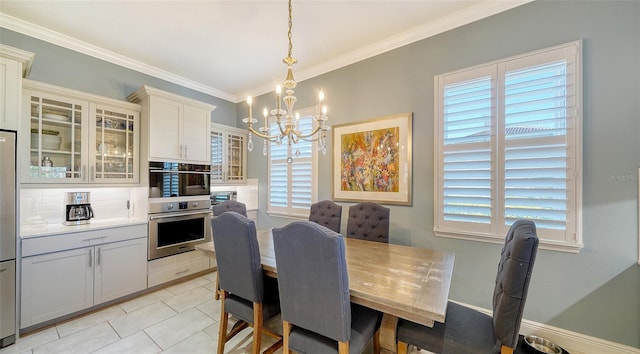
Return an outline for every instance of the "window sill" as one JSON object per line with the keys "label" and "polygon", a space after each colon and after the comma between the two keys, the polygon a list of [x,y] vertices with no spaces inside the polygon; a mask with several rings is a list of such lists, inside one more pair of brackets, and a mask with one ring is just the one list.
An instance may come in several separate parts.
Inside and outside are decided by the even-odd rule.
{"label": "window sill", "polygon": [[[504,237],[498,237],[484,234],[462,233],[433,229],[436,237],[450,238],[497,244],[504,244]],[[574,243],[539,239],[539,249],[541,249],[578,254],[584,245],[580,243]]]}

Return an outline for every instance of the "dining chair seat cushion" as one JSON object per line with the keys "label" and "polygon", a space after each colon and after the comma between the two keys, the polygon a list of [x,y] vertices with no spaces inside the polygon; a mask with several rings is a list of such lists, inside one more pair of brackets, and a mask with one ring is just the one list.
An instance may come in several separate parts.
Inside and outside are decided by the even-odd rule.
{"label": "dining chair seat cushion", "polygon": [[[264,278],[264,298],[262,302],[263,308],[263,319],[268,319],[280,313],[280,304],[278,294],[278,288],[277,281],[273,278]],[[253,304],[252,302],[237,296],[230,293],[225,301],[225,310],[242,320],[252,325],[254,320]]]}
{"label": "dining chair seat cushion", "polygon": [[[349,353],[361,353],[364,349],[374,334],[377,329],[377,323],[379,319],[379,312],[356,304],[351,303],[351,310],[352,316],[351,331],[349,345]],[[289,348],[296,352],[310,354],[338,353],[338,342],[329,338],[308,330],[298,327],[294,327],[290,335],[289,344]]]}
{"label": "dining chair seat cushion", "polygon": [[[495,340],[492,323],[493,317],[453,302],[449,302],[447,306],[446,325],[435,321],[433,329],[407,320],[400,320],[397,327],[397,341],[408,343],[431,352],[445,354],[479,354],[500,353],[500,346]],[[516,348],[513,353],[527,353]]]}
{"label": "dining chair seat cushion", "polygon": [[[443,354],[481,354],[500,353],[500,344],[496,341],[494,336],[491,316],[453,302],[448,302],[446,318],[446,325],[435,321],[434,328],[429,328],[407,320],[400,320],[397,327],[397,341],[408,343],[431,352]],[[519,354],[529,353],[521,343],[514,348],[514,353]]]}

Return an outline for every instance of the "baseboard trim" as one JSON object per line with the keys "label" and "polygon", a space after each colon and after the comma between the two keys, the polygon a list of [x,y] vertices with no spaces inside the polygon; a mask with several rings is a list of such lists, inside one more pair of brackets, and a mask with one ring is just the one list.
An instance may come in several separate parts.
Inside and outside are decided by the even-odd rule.
{"label": "baseboard trim", "polygon": [[[586,354],[640,354],[640,348],[636,348],[622,344],[591,336],[544,324],[529,320],[523,319],[521,323],[520,333],[524,335],[536,335],[548,339],[564,348]],[[477,311],[491,315],[491,311],[486,309],[456,301],[453,301],[459,304],[477,310]]]}

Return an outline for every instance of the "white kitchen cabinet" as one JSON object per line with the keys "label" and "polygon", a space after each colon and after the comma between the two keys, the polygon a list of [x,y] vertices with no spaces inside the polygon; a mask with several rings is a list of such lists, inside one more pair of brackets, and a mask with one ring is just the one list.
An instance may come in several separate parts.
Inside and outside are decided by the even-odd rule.
{"label": "white kitchen cabinet", "polygon": [[237,184],[246,182],[246,173],[247,159],[246,151],[247,131],[242,129],[211,123],[211,184]]}
{"label": "white kitchen cabinet", "polygon": [[[147,248],[146,225],[138,225],[45,237],[36,237],[23,240],[21,307],[21,321],[20,328],[25,328],[75,312],[89,308],[95,305],[137,292],[145,289],[147,284]],[[87,246],[68,250],[59,250],[66,247],[77,247],[82,245]],[[65,238],[63,242],[57,242],[56,238]],[[122,239],[137,237],[129,240]]]}
{"label": "white kitchen cabinet", "polygon": [[22,78],[29,74],[34,55],[35,54],[15,48],[0,44],[0,129],[14,130],[18,131],[20,127],[21,108],[22,88]]}
{"label": "white kitchen cabinet", "polygon": [[211,113],[216,107],[208,104],[146,86],[145,85],[127,97],[129,101],[141,104],[142,108],[142,123],[143,139],[142,143],[146,158],[150,161],[162,161],[210,164],[209,134],[211,127]]}
{"label": "white kitchen cabinet", "polygon": [[[28,152],[22,160],[22,178],[24,183],[137,183],[139,179],[139,105],[88,94],[55,86],[24,79],[23,110],[24,114],[21,150]],[[45,160],[52,165],[47,166]]]}

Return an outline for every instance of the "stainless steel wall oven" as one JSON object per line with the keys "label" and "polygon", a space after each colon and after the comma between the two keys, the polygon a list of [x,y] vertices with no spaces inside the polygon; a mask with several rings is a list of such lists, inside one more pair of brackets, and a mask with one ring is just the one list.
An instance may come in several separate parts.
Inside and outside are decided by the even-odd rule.
{"label": "stainless steel wall oven", "polygon": [[205,198],[179,201],[165,201],[149,202],[149,232],[148,259],[150,260],[193,250],[196,244],[207,242],[212,240],[210,199],[207,195]]}
{"label": "stainless steel wall oven", "polygon": [[205,165],[191,164],[172,162],[149,162],[149,198],[168,198],[187,196],[210,196],[210,165]]}

